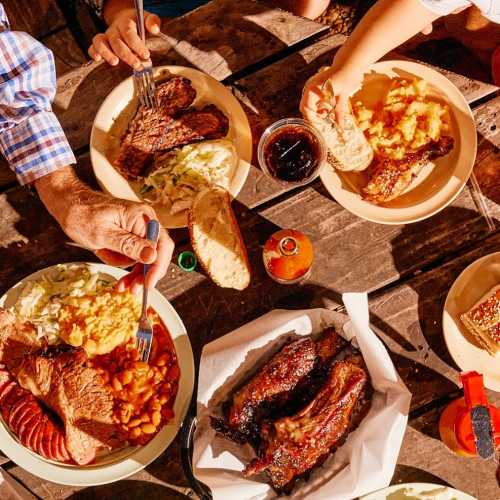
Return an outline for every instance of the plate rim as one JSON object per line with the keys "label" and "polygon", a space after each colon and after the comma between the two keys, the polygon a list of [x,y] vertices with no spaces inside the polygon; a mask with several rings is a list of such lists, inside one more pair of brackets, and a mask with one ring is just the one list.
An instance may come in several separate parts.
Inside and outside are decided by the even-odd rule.
{"label": "plate rim", "polygon": [[[445,201],[434,208],[427,209],[425,214],[414,216],[408,215],[392,220],[383,220],[375,216],[368,215],[363,213],[355,207],[353,207],[341,196],[335,197],[344,190],[341,186],[336,186],[328,177],[333,176],[334,180],[340,178],[334,169],[327,164],[320,173],[320,177],[324,186],[332,198],[344,208],[356,216],[368,221],[385,225],[401,225],[415,223],[429,218],[435,215],[448,206],[457,198],[465,186],[473,170],[477,154],[477,136],[476,127],[471,108],[465,97],[455,84],[444,75],[427,65],[413,61],[390,59],[376,62],[368,67],[364,74],[375,71],[379,68],[392,65],[398,65],[403,71],[405,69],[414,71],[422,68],[433,73],[440,79],[446,79],[449,85],[455,89],[468,110],[467,116],[469,117],[474,128],[473,141],[473,149],[474,153],[471,159],[466,180],[457,181],[454,191]],[[378,209],[396,211],[400,209],[396,209],[378,206],[360,200],[364,203],[370,204]],[[447,186],[452,181],[453,175],[443,187]],[[353,93],[357,92],[357,88]]]}
{"label": "plate rim", "polygon": [[[456,358],[454,349],[452,347],[453,345],[452,338],[455,334],[448,330],[448,325],[449,321],[455,321],[451,314],[447,312],[448,306],[452,299],[452,293],[456,287],[460,284],[467,272],[476,266],[479,266],[483,263],[495,257],[500,258],[500,251],[496,252],[493,252],[478,258],[464,268],[453,282],[448,291],[442,313],[442,331],[445,343],[448,351],[453,360],[461,370],[465,370]],[[485,374],[478,370],[479,373],[482,373],[485,387],[496,392],[500,392],[500,381],[496,382],[489,375]],[[485,293],[489,290],[485,290]]]}
{"label": "plate rim", "polygon": [[[170,423],[164,426],[160,431],[146,446],[138,447],[122,459],[109,464],[81,467],[76,466],[70,467],[49,462],[32,452],[12,438],[4,422],[0,419],[0,450],[16,464],[40,478],[62,485],[87,487],[108,484],[128,477],[142,470],[163,454],[175,439],[181,428],[188,411],[194,390],[195,376],[194,358],[188,333],[182,320],[169,301],[156,288],[150,293],[151,301],[161,303],[161,310],[154,308],[167,327],[174,343],[177,338],[186,343],[182,366],[178,355],[178,360],[181,367],[181,376],[175,404],[179,401],[179,407],[175,414],[175,430]],[[0,307],[2,307],[9,293],[27,281],[52,270],[61,265],[87,265],[92,269],[108,274],[118,279],[127,274],[127,271],[106,264],[93,262],[65,262],[46,267],[33,272],[10,287],[6,291],[0,298]],[[175,337],[171,331],[172,324],[175,326]],[[101,476],[98,480],[94,479],[97,475]]]}
{"label": "plate rim", "polygon": [[[442,485],[434,483],[416,482],[408,482],[410,483],[405,483],[390,485],[384,488],[375,491],[365,495],[360,498],[360,500],[386,500],[384,499],[373,496],[381,494],[386,496],[391,493],[394,493],[398,489],[407,487],[408,488],[418,488],[422,490],[430,488],[447,488],[451,493],[460,495],[459,500],[477,500],[475,497],[465,492],[456,489],[450,486]],[[417,490],[417,494],[419,493]]]}
{"label": "plate rim", "polygon": [[[248,117],[240,102],[229,89],[228,89],[219,81],[207,73],[193,67],[177,65],[161,65],[153,67],[154,72],[168,71],[175,74],[182,74],[182,71],[186,70],[203,76],[203,78],[207,78],[215,85],[223,88],[227,95],[238,107],[241,112],[241,119],[244,124],[244,130],[242,133],[247,139],[242,147],[243,151],[241,155],[237,153],[238,160],[236,169],[233,177],[236,176],[236,172],[241,172],[240,176],[241,180],[236,184],[228,188],[232,199],[236,198],[243,188],[249,175],[253,154],[253,136],[252,131]],[[90,160],[93,172],[101,189],[107,193],[111,194],[102,181],[96,171],[96,163],[98,160],[98,152],[94,144],[95,138],[96,121],[109,101],[113,98],[113,94],[121,87],[126,87],[131,82],[133,82],[133,76],[129,76],[116,85],[107,95],[99,107],[92,123],[89,142]],[[163,226],[168,229],[185,228],[188,224],[173,223]],[[151,207],[153,204],[141,199],[134,191],[137,202],[148,203]],[[127,182],[125,178],[115,169],[116,172]],[[111,168],[115,168],[109,163]]]}

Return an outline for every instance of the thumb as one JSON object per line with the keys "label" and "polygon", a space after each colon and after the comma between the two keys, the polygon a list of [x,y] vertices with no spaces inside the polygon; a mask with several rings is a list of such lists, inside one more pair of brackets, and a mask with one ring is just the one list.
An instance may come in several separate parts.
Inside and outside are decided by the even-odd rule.
{"label": "thumb", "polygon": [[433,27],[432,23],[428,25],[423,29],[422,29],[421,33],[424,35],[428,35],[433,31]]}
{"label": "thumb", "polygon": [[146,28],[151,34],[155,35],[159,33],[161,24],[160,17],[154,14],[149,13],[145,13],[145,26]]}
{"label": "thumb", "polygon": [[149,241],[125,230],[117,230],[106,246],[111,250],[117,252],[135,261],[139,261],[145,264],[151,264],[157,259],[157,251]]}

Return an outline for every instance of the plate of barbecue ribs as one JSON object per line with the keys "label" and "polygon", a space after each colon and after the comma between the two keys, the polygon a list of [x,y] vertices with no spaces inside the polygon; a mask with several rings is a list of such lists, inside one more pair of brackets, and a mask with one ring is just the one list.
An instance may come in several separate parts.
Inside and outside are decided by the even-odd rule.
{"label": "plate of barbecue ribs", "polygon": [[193,467],[195,477],[211,489],[214,499],[268,499],[284,494],[299,498],[322,498],[337,499],[354,498],[389,484],[397,458],[405,428],[410,397],[408,392],[398,377],[386,350],[362,318],[354,328],[354,315],[360,317],[367,308],[366,294],[350,294],[349,304],[351,320],[345,315],[321,309],[305,311],[274,311],[205,346],[201,357],[198,393],[198,425],[194,436]]}
{"label": "plate of barbecue ribs", "polygon": [[138,299],[130,292],[118,292],[113,285],[125,272],[107,265],[90,263],[74,263],[53,266],[30,275],[0,298],[0,450],[15,463],[43,479],[62,484],[82,486],[92,486],[117,481],[137,472],[161,455],[176,436],[188,409],[194,384],[194,365],[190,343],[183,323],[169,302],[158,291],[152,290],[148,314],[155,335],[149,362],[141,362],[135,343],[140,307]]}
{"label": "plate of barbecue ribs", "polygon": [[119,198],[148,202],[154,207],[163,226],[170,228],[187,226],[187,214],[197,193],[208,186],[219,185],[228,191],[233,198],[239,193],[248,175],[252,154],[252,135],[246,114],[238,101],[226,87],[208,75],[192,68],[176,66],[162,66],[154,69],[158,106],[155,110],[139,107],[132,76],[119,84],[107,97],[98,111],[93,124],[90,143],[91,160],[96,178],[104,190]]}
{"label": "plate of barbecue ribs", "polygon": [[426,219],[450,204],[464,187],[472,171],[476,155],[477,143],[475,124],[469,105],[460,91],[443,75],[425,65],[409,61],[389,60],[375,63],[365,75],[361,86],[351,97],[351,109],[346,117],[344,130],[329,118],[317,118],[314,123],[322,133],[328,148],[328,163],[321,171],[321,179],[332,196],[349,211],[365,219],[382,224],[404,224]]}

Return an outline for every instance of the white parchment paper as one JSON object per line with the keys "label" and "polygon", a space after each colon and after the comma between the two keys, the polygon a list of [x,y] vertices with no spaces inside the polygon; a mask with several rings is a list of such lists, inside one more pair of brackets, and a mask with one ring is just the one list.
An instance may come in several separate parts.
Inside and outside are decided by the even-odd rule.
{"label": "white parchment paper", "polygon": [[198,425],[194,443],[193,463],[195,476],[210,487],[215,500],[259,500],[276,498],[275,492],[267,483],[251,478],[245,479],[241,473],[244,467],[255,455],[250,446],[237,445],[217,435],[210,425],[210,415],[220,415],[220,404],[227,399],[235,387],[254,373],[256,368],[273,355],[290,338],[318,334],[328,326],[334,326],[343,336],[357,344],[367,365],[375,392],[370,411],[357,429],[350,434],[345,444],[326,460],[323,465],[315,469],[308,481],[297,483],[292,494],[293,498],[340,500],[351,499],[388,486],[393,474],[405,430],[411,396],[399,377],[383,344],[370,328],[367,294],[352,293],[342,296],[349,316],[322,309],[295,311],[275,310],[205,346],[201,358],[198,393]]}

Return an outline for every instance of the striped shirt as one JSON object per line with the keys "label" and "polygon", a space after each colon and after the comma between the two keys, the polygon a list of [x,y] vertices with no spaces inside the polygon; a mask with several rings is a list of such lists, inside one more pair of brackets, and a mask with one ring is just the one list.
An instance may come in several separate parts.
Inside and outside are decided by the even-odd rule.
{"label": "striped shirt", "polygon": [[62,129],[51,108],[51,102],[55,95],[56,81],[54,61],[51,51],[26,33],[11,30],[3,5],[0,2],[0,149],[21,184],[27,184],[64,166],[75,163],[75,158]]}

